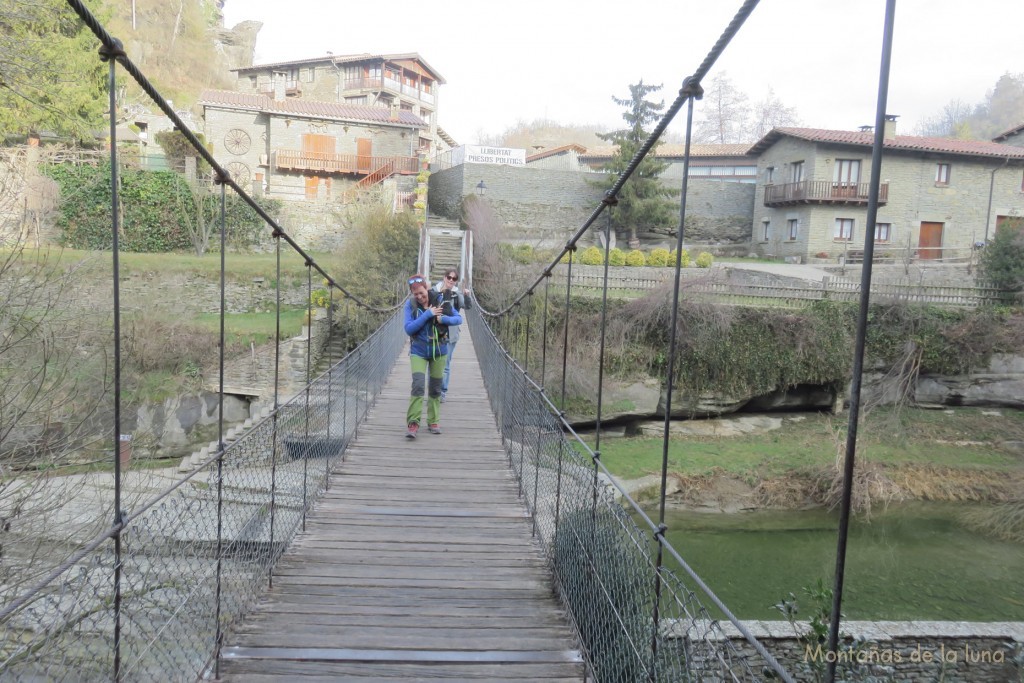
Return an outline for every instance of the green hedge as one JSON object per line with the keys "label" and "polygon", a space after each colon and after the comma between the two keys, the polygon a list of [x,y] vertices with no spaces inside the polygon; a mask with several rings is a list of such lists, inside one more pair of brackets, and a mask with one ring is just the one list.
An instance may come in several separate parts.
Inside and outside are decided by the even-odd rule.
{"label": "green hedge", "polygon": [[[172,171],[153,171],[125,168],[120,173],[121,232],[119,236],[119,247],[126,252],[162,252],[194,249],[187,221],[196,219],[195,196],[184,177]],[[76,249],[103,250],[112,249],[110,165],[106,163],[97,166],[60,164],[45,166],[42,171],[57,182],[60,189],[60,207],[56,224],[62,231],[61,244]],[[256,243],[265,224],[256,212],[238,197],[232,194],[226,197],[224,214],[231,246],[242,248]],[[219,192],[200,195],[206,220],[219,220]],[[261,204],[272,217],[280,211],[280,201],[264,199]],[[209,248],[215,250],[219,243],[214,229]]]}

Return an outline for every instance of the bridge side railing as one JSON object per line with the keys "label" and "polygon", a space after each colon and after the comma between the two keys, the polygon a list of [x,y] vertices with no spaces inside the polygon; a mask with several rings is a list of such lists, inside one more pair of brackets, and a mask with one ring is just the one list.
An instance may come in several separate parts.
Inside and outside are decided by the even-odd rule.
{"label": "bridge side railing", "polygon": [[[70,545],[77,548],[68,559],[19,595],[0,585],[0,679],[17,681],[50,680],[193,681],[209,670],[222,640],[272,582],[275,563],[305,521],[306,512],[328,485],[328,472],[344,453],[393,366],[404,341],[400,313],[395,313],[373,334],[330,369],[196,469],[124,514],[123,522],[90,539],[69,538],[60,527],[42,531],[36,548]],[[114,574],[120,574],[120,593],[112,592]],[[119,616],[117,628],[113,619],[115,601]],[[27,558],[4,558],[10,564]]]}
{"label": "bridge side railing", "polygon": [[[763,681],[769,668],[786,681],[789,676],[689,567],[664,537],[662,530],[613,479],[598,456],[565,420],[545,392],[504,348],[476,306],[467,312],[484,381],[509,461],[562,600],[581,637],[592,676],[599,681],[677,681],[692,680]],[[725,634],[707,603],[729,616],[748,641],[742,649]],[[682,574],[663,565],[672,556]]]}
{"label": "bridge side railing", "polygon": [[[189,681],[216,676],[220,645],[260,593],[273,584],[274,565],[326,485],[332,463],[341,458],[391,369],[404,342],[400,306],[364,302],[341,286],[278,222],[215,157],[80,0],[66,2],[98,40],[106,67],[109,123],[107,187],[96,205],[77,200],[103,217],[96,222],[105,232],[94,246],[110,257],[109,310],[111,333],[76,349],[68,366],[98,385],[95,414],[86,415],[73,437],[53,448],[44,442],[27,458],[0,463],[0,681]],[[215,448],[190,472],[133,465],[123,447],[129,407],[122,375],[131,357],[121,321],[130,311],[122,299],[120,254],[129,244],[121,220],[150,198],[123,185],[117,122],[119,69],[132,77],[210,170],[217,189],[216,205],[191,218],[197,250],[219,232],[219,335],[216,344],[218,367]],[[245,433],[225,432],[224,385],[228,305],[227,234],[250,218],[258,228],[270,230],[276,247],[272,410]],[[326,289],[314,298],[330,311],[340,302],[361,310],[383,324],[316,380],[311,367],[313,333],[303,334],[305,369],[281,359],[282,282],[281,253],[290,247],[305,263],[305,320],[313,322],[313,271]],[[25,392],[47,392],[40,356],[25,351],[18,360],[30,367]],[[180,316],[170,287],[166,301],[146,301],[155,314],[169,318]],[[91,375],[77,367],[87,355],[110,360]],[[345,343],[377,326],[358,320]],[[25,320],[39,319],[37,299],[26,299]],[[101,457],[82,464],[85,440]],[[303,387],[291,398],[280,396],[282,385]],[[59,315],[45,326],[46,335],[61,330]]]}

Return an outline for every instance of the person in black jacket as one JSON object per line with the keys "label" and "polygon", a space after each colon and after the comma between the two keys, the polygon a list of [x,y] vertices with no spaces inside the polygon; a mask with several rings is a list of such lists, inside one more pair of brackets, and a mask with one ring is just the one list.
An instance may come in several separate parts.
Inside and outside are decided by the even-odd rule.
{"label": "person in black jacket", "polygon": [[[440,294],[442,302],[451,302],[454,309],[460,313],[471,306],[471,299],[468,288],[460,291],[458,285],[459,276],[456,269],[450,268],[445,273],[441,280],[432,288]],[[461,331],[458,326],[450,329],[449,334],[447,358],[444,371],[440,398],[440,402],[445,403],[449,385],[451,370],[451,360]]]}

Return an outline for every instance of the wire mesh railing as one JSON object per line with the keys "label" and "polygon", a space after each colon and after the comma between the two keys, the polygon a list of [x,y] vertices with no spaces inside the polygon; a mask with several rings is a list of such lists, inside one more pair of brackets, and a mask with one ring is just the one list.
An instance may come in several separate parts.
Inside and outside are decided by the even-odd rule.
{"label": "wire mesh railing", "polygon": [[[275,563],[304,522],[306,512],[328,485],[328,473],[342,456],[394,364],[404,342],[400,315],[395,314],[365,341],[307,387],[193,471],[124,515],[122,523],[89,540],[62,535],[62,529],[43,530],[42,543],[75,547],[77,551],[34,586],[17,595],[7,584],[0,587],[0,671],[4,680],[89,681],[93,680],[186,681],[201,677],[211,665],[221,640],[272,582]],[[114,572],[122,576],[119,597],[111,590]],[[113,601],[119,600],[120,626],[114,629]],[[121,540],[119,563],[114,551],[114,538]],[[27,561],[22,557],[5,557],[5,562]]]}
{"label": "wire mesh railing", "polygon": [[[508,458],[554,578],[556,588],[580,636],[594,678],[599,681],[762,681],[768,669],[782,680],[792,680],[774,658],[733,618],[734,625],[747,637],[748,648],[729,639],[705,603],[710,602],[726,614],[730,614],[663,537],[663,528],[653,522],[625,491],[616,488],[597,454],[577,435],[544,392],[505,349],[476,306],[468,312],[484,382]],[[685,577],[663,565],[667,553],[688,573]]]}
{"label": "wire mesh railing", "polygon": [[[399,306],[363,303],[333,279],[216,159],[130,59],[120,45],[79,0],[67,4],[102,44],[98,55],[106,64],[110,143],[103,163],[53,156],[54,178],[82,190],[67,169],[94,168],[87,189],[64,198],[69,227],[89,230],[87,244],[110,256],[103,296],[63,296],[65,277],[46,281],[45,257],[20,252],[3,265],[40,296],[20,296],[7,279],[0,296],[17,303],[25,333],[4,357],[5,384],[17,379],[19,391],[4,394],[0,455],[0,679],[16,681],[187,681],[217,674],[218,649],[241,617],[273,580],[275,563],[328,483],[329,469],[341,458],[395,362],[404,341]],[[214,397],[203,397],[216,425],[216,442],[189,470],[165,468],[166,460],[154,460],[149,468],[132,463],[124,431],[149,429],[126,413],[137,406],[125,396],[129,381],[141,382],[142,343],[214,348],[218,357]],[[228,232],[240,224],[270,232],[277,250],[273,310],[273,386],[258,397],[271,408],[245,432],[225,431],[225,362],[228,313],[245,307],[228,296]],[[122,181],[129,164],[118,141],[118,67],[126,72],[163,112],[215,181],[216,193],[203,192],[201,204],[174,192],[176,228],[150,210],[154,192]],[[121,253],[132,230],[146,238],[135,246],[176,248],[166,235],[186,226],[205,247],[219,238],[219,284],[206,283],[218,298],[218,334],[191,338],[175,327],[183,316],[175,289],[135,302],[122,287]],[[315,299],[330,312],[343,300],[368,312],[328,327],[342,331],[349,352],[316,380],[312,373],[314,311],[313,270],[324,277]],[[290,247],[304,262],[306,330],[296,338],[289,358],[282,358],[282,249]],[[90,337],[64,338],[92,315],[103,330]],[[83,403],[90,399],[90,410],[56,412],[54,402]],[[100,461],[82,461],[83,444],[105,451]],[[59,373],[54,370],[58,356],[48,351],[58,340],[67,346]],[[85,312],[68,325],[65,309],[71,301]],[[37,424],[49,425],[62,439],[51,439]],[[66,415],[75,423],[60,426],[53,417]],[[131,315],[143,309],[153,315],[148,321]],[[109,439],[113,447],[107,451],[94,445]],[[158,450],[154,437],[144,449]]]}

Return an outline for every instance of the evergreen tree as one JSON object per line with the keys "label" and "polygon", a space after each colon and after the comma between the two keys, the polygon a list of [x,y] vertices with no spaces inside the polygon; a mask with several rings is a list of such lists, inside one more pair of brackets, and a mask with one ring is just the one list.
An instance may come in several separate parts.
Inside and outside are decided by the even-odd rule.
{"label": "evergreen tree", "polygon": [[[634,248],[639,245],[637,235],[638,229],[646,230],[670,228],[674,215],[674,204],[670,198],[674,193],[662,185],[658,177],[670,164],[655,157],[659,141],[642,161],[618,194],[618,204],[610,208],[613,226],[617,228],[628,228],[630,232],[630,246]],[[656,103],[646,99],[649,94],[660,90],[662,86],[645,85],[641,79],[639,83],[630,86],[630,99],[621,99],[613,96],[613,101],[627,109],[622,116],[630,127],[605,134],[599,134],[600,138],[616,145],[617,149],[605,168],[609,175],[603,186],[611,188],[648,137],[647,126],[657,121],[664,106],[664,101]]]}
{"label": "evergreen tree", "polygon": [[43,132],[89,138],[94,130],[102,128],[107,105],[106,78],[107,67],[96,54],[100,43],[63,0],[5,0],[4,10],[0,15],[0,139]]}
{"label": "evergreen tree", "polygon": [[1008,293],[1012,299],[1024,290],[1024,219],[1018,218],[1000,226],[992,239],[981,253],[979,268],[983,277],[997,287]]}

